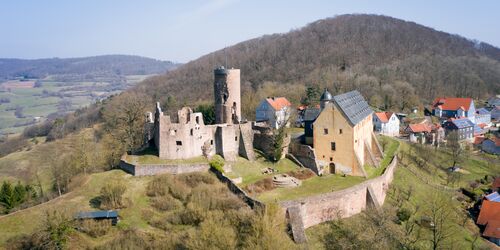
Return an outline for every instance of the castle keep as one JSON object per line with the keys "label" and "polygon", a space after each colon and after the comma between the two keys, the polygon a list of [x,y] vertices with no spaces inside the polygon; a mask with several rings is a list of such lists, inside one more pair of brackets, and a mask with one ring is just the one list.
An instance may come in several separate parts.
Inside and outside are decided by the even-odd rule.
{"label": "castle keep", "polygon": [[239,155],[250,160],[254,160],[253,143],[253,137],[252,124],[248,122],[241,122],[240,69],[226,69],[222,66],[214,70],[214,92],[216,124],[212,125],[208,125],[204,124],[202,113],[194,112],[188,107],[183,107],[177,114],[177,122],[173,121],[170,116],[163,114],[159,103],[157,103],[154,118],[152,113],[148,113],[146,128],[146,141],[154,144],[158,150],[159,158],[164,159],[187,159],[202,156],[211,156],[218,154],[222,156],[228,161],[235,161]]}

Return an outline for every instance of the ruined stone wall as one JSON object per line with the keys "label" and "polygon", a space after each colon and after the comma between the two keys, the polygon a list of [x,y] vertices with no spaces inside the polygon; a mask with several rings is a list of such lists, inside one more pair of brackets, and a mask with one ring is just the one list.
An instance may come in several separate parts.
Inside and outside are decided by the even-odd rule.
{"label": "ruined stone wall", "polygon": [[298,141],[294,141],[290,143],[290,154],[291,154],[304,166],[310,169],[318,175],[324,174],[323,173],[323,167],[321,166],[320,165],[316,159],[316,157],[314,149],[310,146],[302,144]]}
{"label": "ruined stone wall", "polygon": [[[342,190],[308,197],[291,201],[279,203],[286,211],[292,208],[299,209],[299,212],[295,211],[293,214],[300,216],[300,218],[293,218],[294,221],[301,220],[305,229],[323,222],[332,220],[339,217],[345,218],[359,213],[367,208],[367,203],[374,202],[379,206],[383,205],[389,185],[392,181],[395,168],[397,164],[397,158],[395,157],[382,176],[368,180],[355,186]],[[371,192],[367,191],[371,188]]]}
{"label": "ruined stone wall", "polygon": [[208,171],[209,167],[208,163],[181,164],[132,164],[122,160],[120,162],[120,168],[129,173],[135,176],[148,176],[162,174],[177,174],[197,172],[204,172]]}
{"label": "ruined stone wall", "polygon": [[258,208],[264,208],[265,204],[251,197],[242,189],[238,186],[229,178],[222,173],[218,171],[211,168],[212,172],[216,175],[219,180],[227,185],[228,189],[236,195],[238,196],[247,204],[253,209]]}

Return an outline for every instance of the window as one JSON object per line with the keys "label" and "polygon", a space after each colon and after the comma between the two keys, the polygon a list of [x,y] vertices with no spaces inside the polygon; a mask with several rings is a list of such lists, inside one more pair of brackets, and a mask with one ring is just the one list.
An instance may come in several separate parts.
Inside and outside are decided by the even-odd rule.
{"label": "window", "polygon": [[333,161],[333,157],[330,157],[330,161]]}
{"label": "window", "polygon": [[327,135],[328,133],[328,129],[326,127],[324,130],[324,134]]}
{"label": "window", "polygon": [[235,141],[239,140],[238,139],[237,135],[235,138]]}
{"label": "window", "polygon": [[194,132],[193,133],[193,129],[190,129],[190,135],[193,136]]}
{"label": "window", "polygon": [[335,142],[331,142],[331,150],[334,151],[336,150],[336,143]]}
{"label": "window", "polygon": [[199,116],[195,116],[197,117],[195,119],[197,124],[199,124]]}
{"label": "window", "polygon": [[339,134],[342,134],[343,133],[342,129],[339,129]]}
{"label": "window", "polygon": [[213,145],[213,140],[210,140],[210,145]]}
{"label": "window", "polygon": [[182,146],[182,141],[176,141],[176,145],[178,146]]}

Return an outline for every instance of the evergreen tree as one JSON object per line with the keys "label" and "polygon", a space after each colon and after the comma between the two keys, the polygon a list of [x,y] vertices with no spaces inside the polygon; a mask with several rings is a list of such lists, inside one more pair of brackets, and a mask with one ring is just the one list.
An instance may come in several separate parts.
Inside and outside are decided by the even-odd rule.
{"label": "evergreen tree", "polygon": [[11,182],[4,181],[1,188],[0,193],[0,203],[2,203],[4,207],[8,210],[12,209],[14,207],[13,192],[12,185],[9,183]]}

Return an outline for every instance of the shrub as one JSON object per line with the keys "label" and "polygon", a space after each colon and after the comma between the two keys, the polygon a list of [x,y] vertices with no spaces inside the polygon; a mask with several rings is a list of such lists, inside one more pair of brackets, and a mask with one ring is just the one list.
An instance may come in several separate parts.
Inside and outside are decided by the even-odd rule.
{"label": "shrub", "polygon": [[221,173],[224,173],[224,168],[223,170],[224,164],[224,160],[221,156],[217,155],[213,156],[209,163],[211,167]]}
{"label": "shrub", "polygon": [[91,219],[87,219],[85,220],[81,220],[79,223],[79,228],[78,226],[79,231],[83,232],[87,234],[92,237],[96,238],[104,235],[110,230],[111,226],[111,221],[107,220],[99,221]]}
{"label": "shrub", "polygon": [[158,196],[164,195],[169,192],[168,191],[168,186],[167,184],[173,181],[172,177],[168,175],[164,175],[156,177],[147,185],[146,192],[147,196],[153,197]]}
{"label": "shrub", "polygon": [[403,208],[399,208],[397,212],[397,216],[399,221],[402,222],[409,220],[409,219],[411,216],[411,211],[409,209]]}
{"label": "shrub", "polygon": [[178,209],[182,207],[183,206],[182,202],[176,199],[169,195],[164,195],[166,196],[161,196],[152,198],[151,203],[152,201],[152,206],[157,209],[163,211],[170,211]]}
{"label": "shrub", "polygon": [[100,193],[101,195],[101,206],[106,209],[120,208],[124,207],[124,203],[122,197],[126,190],[126,185],[120,182],[110,182],[103,186]]}
{"label": "shrub", "polygon": [[191,188],[196,186],[200,184],[201,183],[209,184],[213,184],[216,182],[216,178],[212,175],[206,173],[202,173],[194,172],[196,173],[191,173],[178,176],[178,179],[183,182]]}

